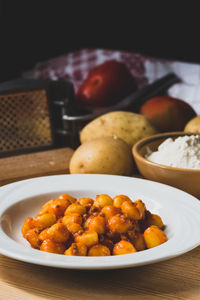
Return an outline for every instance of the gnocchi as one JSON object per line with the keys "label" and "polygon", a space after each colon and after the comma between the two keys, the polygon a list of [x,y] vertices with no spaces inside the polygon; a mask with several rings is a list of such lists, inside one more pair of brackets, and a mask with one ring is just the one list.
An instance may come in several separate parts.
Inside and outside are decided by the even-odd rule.
{"label": "gnocchi", "polygon": [[77,199],[67,194],[62,194],[56,199],[50,200],[44,204],[38,213],[35,218],[27,217],[22,227],[21,231],[24,238],[30,243],[31,247],[42,251],[71,256],[103,256],[118,255],[132,253],[155,247],[167,241],[167,237],[164,232],[165,226],[160,216],[152,213],[148,211],[143,201],[139,199],[134,201],[125,195],[118,195],[113,198],[106,194],[97,195],[95,199],[84,197]]}

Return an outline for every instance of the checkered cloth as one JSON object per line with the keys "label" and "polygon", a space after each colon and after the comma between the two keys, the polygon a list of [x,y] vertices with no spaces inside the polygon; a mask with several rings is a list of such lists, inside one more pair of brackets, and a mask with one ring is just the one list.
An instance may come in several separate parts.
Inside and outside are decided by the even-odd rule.
{"label": "checkered cloth", "polygon": [[134,77],[136,81],[139,88],[147,84],[147,79],[145,75],[145,71],[144,64],[146,58],[139,54],[135,54],[126,52],[114,51],[110,50],[92,49],[85,49],[68,54],[62,56],[45,62],[38,63],[34,71],[34,77],[37,78],[47,79],[51,79],[55,80],[59,78],[64,78],[72,82],[76,91],[80,85],[84,80],[86,78],[89,71],[96,66],[105,62],[106,61],[114,59],[123,63],[126,65]]}
{"label": "checkered cloth", "polygon": [[84,50],[77,51],[43,62],[38,63],[34,69],[21,75],[24,77],[38,78],[55,80],[59,78],[64,78],[69,81],[72,82],[76,92],[80,85],[86,78],[89,71],[94,67],[106,61],[114,59],[124,63],[128,68],[134,77],[139,88],[140,88],[173,71],[183,82],[176,84],[169,88],[168,93],[170,96],[182,99],[191,105],[200,116],[200,111],[200,65],[175,61],[171,61],[164,59],[158,59],[145,56],[136,53],[99,49],[82,49]]}

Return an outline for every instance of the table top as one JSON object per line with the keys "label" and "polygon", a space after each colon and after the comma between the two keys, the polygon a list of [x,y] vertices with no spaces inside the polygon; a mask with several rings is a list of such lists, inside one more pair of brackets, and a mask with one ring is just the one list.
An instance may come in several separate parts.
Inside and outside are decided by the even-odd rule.
{"label": "table top", "polygon": [[[106,299],[113,300],[132,299],[139,299],[152,300],[152,299],[195,300],[200,299],[200,246],[185,254],[167,261],[146,266],[118,270],[92,271],[65,270],[30,264],[19,261],[0,255],[0,300],[9,299],[15,300],[50,299],[67,299],[71,300],[76,299]],[[32,154],[28,154],[14,157],[0,159],[0,185],[26,178],[47,175],[69,173],[69,160],[74,150],[68,148],[52,150]]]}

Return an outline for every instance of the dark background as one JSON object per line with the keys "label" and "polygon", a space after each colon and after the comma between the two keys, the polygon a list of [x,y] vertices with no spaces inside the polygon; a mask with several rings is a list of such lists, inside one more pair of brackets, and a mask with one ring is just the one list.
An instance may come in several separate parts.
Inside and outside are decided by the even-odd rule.
{"label": "dark background", "polygon": [[[104,2],[96,1],[89,2],[85,1],[65,1],[59,0],[39,1],[25,0],[27,1],[0,0],[0,81],[3,81],[19,77],[22,71],[33,68],[36,63],[54,57],[76,50],[83,48],[102,48],[122,50],[139,53],[155,57],[166,58],[190,62],[200,62],[200,55],[199,30],[198,18],[196,19],[186,4],[187,14],[183,14],[183,4],[176,10],[174,6],[166,5],[162,2],[160,7],[149,5],[147,1],[138,6],[135,1]],[[107,3],[111,4],[110,8]]]}

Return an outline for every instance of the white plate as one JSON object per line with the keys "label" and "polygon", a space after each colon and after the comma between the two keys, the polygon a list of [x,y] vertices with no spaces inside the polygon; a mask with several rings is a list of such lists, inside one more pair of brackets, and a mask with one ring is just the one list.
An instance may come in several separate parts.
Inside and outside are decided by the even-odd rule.
{"label": "white plate", "polygon": [[[108,269],[132,267],[144,265],[161,261],[180,255],[194,248],[200,244],[200,201],[194,197],[182,191],[163,184],[158,183],[147,180],[120,176],[100,175],[61,175],[44,177],[31,179],[18,182],[0,188],[0,253],[7,256],[23,261],[36,264],[54,267],[74,269]],[[166,226],[167,242],[154,248],[131,254],[105,257],[82,257],[68,256],[48,253],[37,250],[31,248],[26,240],[21,236],[21,227],[26,217],[30,216],[34,217],[41,207],[42,204],[53,197],[57,196],[62,193],[68,193],[76,197],[94,197],[98,194],[102,193],[106,193],[113,197],[118,194],[123,194],[127,195],[133,199],[142,199],[145,203],[148,210],[161,216]]]}

